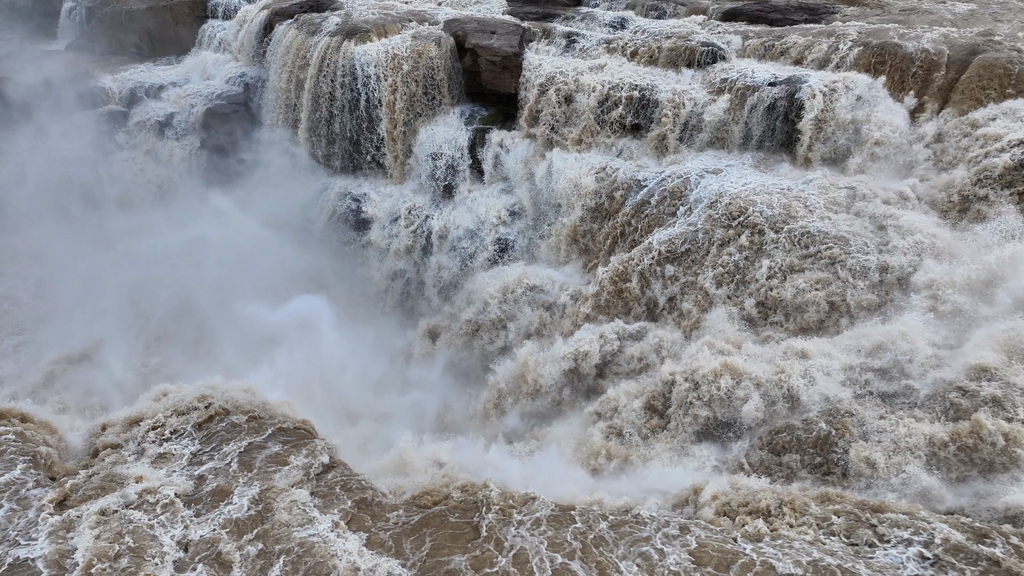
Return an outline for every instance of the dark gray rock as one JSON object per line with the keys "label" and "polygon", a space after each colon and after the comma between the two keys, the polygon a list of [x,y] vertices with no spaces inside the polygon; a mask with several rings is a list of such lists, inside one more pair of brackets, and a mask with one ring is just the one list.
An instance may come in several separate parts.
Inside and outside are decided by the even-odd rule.
{"label": "dark gray rock", "polygon": [[252,136],[260,123],[248,106],[228,103],[213,105],[203,112],[201,128],[203,134],[200,147],[207,153],[207,177],[213,180],[229,180],[241,175],[244,159],[239,158],[240,154],[252,140]]}
{"label": "dark gray rock", "polygon": [[786,77],[770,81],[747,100],[750,112],[745,116],[742,146],[747,149],[771,152],[795,153],[800,139],[799,125],[804,115],[804,102],[799,96],[801,87],[809,81],[804,75],[792,75]]}
{"label": "dark gray rock", "polygon": [[551,8],[577,8],[583,6],[583,0],[510,0],[507,4],[511,7],[528,7]]}
{"label": "dark gray rock", "polygon": [[146,59],[186,54],[194,45],[200,28],[207,19],[206,0],[130,0],[123,2],[105,0],[89,7],[83,19],[84,28],[76,39],[67,46],[68,50],[97,54],[114,54]]}
{"label": "dark gray rock", "polygon": [[336,231],[349,231],[357,238],[364,236],[372,229],[373,221],[365,208],[366,192],[350,192],[344,195],[330,222],[336,225]]}
{"label": "dark gray rock", "polygon": [[572,12],[572,9],[568,8],[529,6],[514,6],[510,5],[503,13],[526,22],[533,22],[552,23]]}
{"label": "dark gray rock", "polygon": [[582,0],[512,0],[507,3],[508,7],[503,13],[523,21],[548,23],[553,22],[582,6]]}
{"label": "dark gray rock", "polygon": [[104,127],[115,131],[123,129],[128,124],[130,113],[127,109],[114,105],[109,105],[98,109],[94,112],[96,116],[100,121]]}
{"label": "dark gray rock", "polygon": [[840,11],[839,7],[832,4],[816,2],[761,0],[732,6],[718,13],[717,19],[724,22],[735,22],[776,27],[781,27],[808,24],[821,24],[832,20]]}
{"label": "dark gray rock", "polygon": [[686,67],[698,68],[705,68],[728,60],[728,54],[725,48],[714,42],[706,40],[701,40],[697,42],[697,49],[691,66]]}
{"label": "dark gray rock", "polygon": [[245,78],[236,91],[221,94],[217,102],[213,103],[204,110],[200,124],[201,135],[200,148],[206,152],[205,176],[212,182],[226,182],[241,176],[248,170],[248,164],[252,159],[245,153],[251,145],[253,136],[260,124],[258,113],[253,109],[258,91],[254,78]]}
{"label": "dark gray rock", "polygon": [[454,38],[464,73],[467,96],[474,101],[515,107],[522,71],[522,60],[525,47],[535,37],[532,30],[515,21],[498,18],[468,16],[446,20],[443,25],[443,30]]}
{"label": "dark gray rock", "polygon": [[510,130],[515,127],[516,115],[500,108],[481,109],[467,118],[468,124],[472,129],[469,150],[471,163],[470,168],[476,176],[482,179],[484,175],[484,151],[489,134],[495,130]]}

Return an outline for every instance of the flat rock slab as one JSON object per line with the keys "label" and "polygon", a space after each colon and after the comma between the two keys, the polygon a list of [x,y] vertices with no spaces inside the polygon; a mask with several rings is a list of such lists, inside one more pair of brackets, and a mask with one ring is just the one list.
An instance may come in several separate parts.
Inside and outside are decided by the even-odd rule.
{"label": "flat rock slab", "polygon": [[508,8],[503,12],[507,15],[512,16],[520,20],[534,22],[552,22],[582,6],[582,0],[511,0],[507,1]]}
{"label": "flat rock slab", "polygon": [[840,12],[840,8],[833,4],[814,2],[795,2],[763,0],[732,6],[723,10],[717,15],[717,19],[724,22],[732,22],[779,27],[812,24],[822,24],[831,21]]}
{"label": "flat rock slab", "polygon": [[583,6],[583,0],[509,0],[507,3],[510,8],[517,7],[526,7],[541,8],[558,9],[577,8]]}

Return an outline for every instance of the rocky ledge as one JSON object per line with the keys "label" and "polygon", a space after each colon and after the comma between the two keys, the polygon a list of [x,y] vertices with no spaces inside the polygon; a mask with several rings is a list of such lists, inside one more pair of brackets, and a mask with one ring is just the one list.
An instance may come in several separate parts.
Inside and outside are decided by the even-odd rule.
{"label": "rocky ledge", "polygon": [[194,45],[200,29],[207,19],[207,0],[102,0],[82,8],[80,23],[82,28],[77,38],[67,46],[68,50],[99,54],[114,54],[146,59],[186,54]]}
{"label": "rocky ledge", "polygon": [[513,20],[484,17],[469,16],[450,19],[443,23],[443,30],[454,38],[465,77],[467,96],[476,101],[506,108],[515,108],[522,71],[522,58],[526,46],[536,36],[532,30]]}
{"label": "rocky ledge", "polygon": [[811,24],[822,24],[833,20],[840,12],[839,7],[832,4],[816,2],[759,0],[728,7],[717,14],[717,19],[724,22],[732,22],[775,27],[782,27]]}

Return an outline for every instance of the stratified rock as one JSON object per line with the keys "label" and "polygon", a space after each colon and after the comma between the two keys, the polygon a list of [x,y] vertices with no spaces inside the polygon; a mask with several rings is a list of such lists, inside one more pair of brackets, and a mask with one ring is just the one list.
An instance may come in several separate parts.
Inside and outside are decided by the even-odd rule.
{"label": "stratified rock", "polygon": [[814,2],[800,2],[761,0],[729,7],[718,14],[717,19],[726,22],[736,22],[777,27],[791,26],[807,24],[819,24],[827,22],[839,13],[839,9],[836,5]]}
{"label": "stratified rock", "polygon": [[84,19],[84,27],[79,36],[68,45],[66,49],[97,54],[114,54],[144,58],[152,58],[186,54],[194,45],[200,28],[207,19],[206,0],[129,0],[122,2],[105,0],[90,7]]}
{"label": "stratified rock", "polygon": [[534,35],[530,29],[515,21],[498,18],[467,16],[444,21],[443,28],[455,41],[465,78],[466,93],[472,100],[491,103],[515,105],[521,77],[523,52]]}
{"label": "stratified rock", "polygon": [[324,13],[339,8],[339,3],[335,0],[275,0],[262,8],[269,13],[264,30],[264,37],[268,39],[277,26],[302,14],[313,13]]}
{"label": "stratified rock", "polygon": [[959,79],[950,94],[946,109],[962,114],[1024,95],[1024,55],[1008,51],[996,53],[986,53],[978,56]]}
{"label": "stratified rock", "polygon": [[510,0],[507,4],[511,7],[526,7],[549,8],[577,8],[583,6],[583,0]]}
{"label": "stratified rock", "polygon": [[582,6],[582,0],[510,0],[504,13],[520,20],[532,22],[552,22],[569,13],[574,9]]}
{"label": "stratified rock", "polygon": [[32,31],[55,37],[62,6],[62,0],[0,0],[0,27],[24,27]]}
{"label": "stratified rock", "polygon": [[947,110],[958,115],[1024,96],[1024,50],[1013,42],[987,35],[967,36],[955,30],[918,30],[889,26],[838,23],[825,27],[804,27],[796,29],[775,29],[760,27],[745,27],[737,31],[743,38],[743,44],[736,54],[738,58],[776,62],[810,69],[857,72],[884,79],[884,85],[895,101],[914,105],[910,112],[914,118],[928,118]]}
{"label": "stratified rock", "polygon": [[564,16],[571,12],[571,9],[563,8],[553,8],[526,6],[514,6],[510,5],[504,12],[504,14],[525,22],[553,23]]}

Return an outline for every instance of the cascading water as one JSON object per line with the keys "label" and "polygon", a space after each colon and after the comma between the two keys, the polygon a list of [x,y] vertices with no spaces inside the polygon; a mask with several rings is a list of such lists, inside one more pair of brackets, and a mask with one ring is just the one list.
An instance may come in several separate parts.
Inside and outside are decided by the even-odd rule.
{"label": "cascading water", "polygon": [[404,178],[417,124],[454,105],[461,91],[461,79],[453,39],[435,27],[424,27],[416,21],[416,15],[383,16],[380,20],[358,20],[355,15],[343,12],[338,15],[304,17],[282,25],[275,33],[267,51],[268,73],[266,120],[269,124],[287,128],[297,133],[300,141],[315,159],[327,168],[341,172],[383,171],[399,181]]}
{"label": "cascading water", "polygon": [[[0,528],[0,574],[1024,574],[1024,99],[1020,26],[1007,19],[984,30],[976,10],[1022,15],[1005,5],[886,3],[893,15],[867,4],[838,9],[830,24],[772,28],[716,21],[726,7],[639,2],[592,3],[592,9],[465,1],[216,0],[189,55],[125,66],[0,36]],[[61,37],[89,25],[81,1],[64,5]],[[520,28],[505,11],[539,20]]]}

